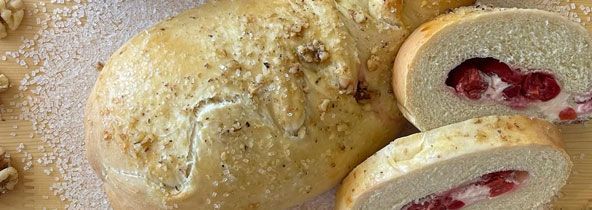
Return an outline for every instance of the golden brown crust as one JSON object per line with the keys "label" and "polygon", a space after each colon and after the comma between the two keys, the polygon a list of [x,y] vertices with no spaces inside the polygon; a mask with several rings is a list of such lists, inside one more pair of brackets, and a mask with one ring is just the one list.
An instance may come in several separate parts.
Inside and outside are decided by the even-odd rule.
{"label": "golden brown crust", "polygon": [[403,13],[402,18],[405,23],[410,29],[414,29],[418,27],[422,24],[436,17],[449,11],[453,8],[464,6],[469,6],[474,4],[476,0],[437,0],[439,1],[431,0],[407,0],[403,2],[403,6],[404,10]]}
{"label": "golden brown crust", "polygon": [[[361,199],[386,182],[404,176],[412,176],[418,170],[465,156],[479,156],[479,153],[487,153],[495,150],[522,147],[532,147],[533,151],[537,148],[552,148],[551,150],[559,151],[565,160],[569,160],[569,156],[565,153],[559,130],[552,124],[546,121],[519,116],[492,116],[469,120],[422,133],[416,134],[398,139],[393,142],[358,166],[344,179],[336,197],[337,209],[355,209],[360,206]],[[379,171],[383,171],[385,176],[375,176]],[[570,162],[566,167],[565,171],[569,171],[571,167]],[[492,163],[500,167],[506,163]]]}

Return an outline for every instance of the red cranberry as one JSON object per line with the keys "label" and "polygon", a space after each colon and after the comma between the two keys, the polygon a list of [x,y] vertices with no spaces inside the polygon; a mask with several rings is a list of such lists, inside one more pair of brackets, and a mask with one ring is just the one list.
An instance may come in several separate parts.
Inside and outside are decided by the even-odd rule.
{"label": "red cranberry", "polygon": [[522,88],[522,93],[525,97],[529,99],[534,100],[548,101],[556,97],[560,93],[561,89],[555,79],[552,75],[540,72],[535,72],[527,75],[524,80]]}
{"label": "red cranberry", "polygon": [[567,108],[566,108],[559,113],[559,116],[560,120],[564,120],[565,121],[569,120],[573,120],[577,119],[577,114],[575,110],[573,108],[569,107]]}
{"label": "red cranberry", "polygon": [[523,77],[520,72],[512,70],[508,65],[495,59],[491,58],[485,58],[480,61],[479,69],[483,72],[489,75],[495,74],[503,81],[509,84],[518,85],[522,83]]}
{"label": "red cranberry", "polygon": [[560,93],[561,89],[554,76],[546,73],[538,72],[532,73],[525,75],[521,73],[519,69],[513,69],[505,63],[493,58],[473,58],[464,62],[450,72],[446,81],[447,85],[454,88],[456,92],[472,100],[479,100],[490,84],[481,75],[481,73],[491,76],[496,75],[504,82],[510,85],[503,90],[505,100],[509,106],[516,108],[525,108],[531,101],[548,101],[554,98]]}
{"label": "red cranberry", "polygon": [[481,98],[481,96],[486,90],[489,84],[482,78],[478,69],[474,66],[469,64],[470,65],[462,65],[456,68],[451,72],[449,77],[446,82],[449,86],[454,87],[457,92],[462,94],[471,99],[476,100]]}
{"label": "red cranberry", "polygon": [[479,186],[486,186],[490,188],[489,197],[495,197],[513,190],[516,186],[524,181],[528,175],[528,173],[523,171],[499,171],[481,176],[479,180],[473,183],[452,189],[448,191],[438,194],[434,194],[427,196],[422,199],[410,203],[404,206],[402,209],[407,210],[428,210],[451,209],[459,209],[467,205],[462,201],[453,199],[452,195],[457,192],[462,192],[470,187]]}
{"label": "red cranberry", "polygon": [[495,197],[510,191],[516,187],[516,183],[507,180],[510,179],[515,179],[516,173],[513,171],[502,171],[488,174],[481,177],[482,180],[477,185],[484,185],[490,187],[490,197]]}
{"label": "red cranberry", "polygon": [[515,98],[521,96],[521,86],[517,85],[512,85],[503,90],[504,96],[507,98],[505,99],[510,99]]}

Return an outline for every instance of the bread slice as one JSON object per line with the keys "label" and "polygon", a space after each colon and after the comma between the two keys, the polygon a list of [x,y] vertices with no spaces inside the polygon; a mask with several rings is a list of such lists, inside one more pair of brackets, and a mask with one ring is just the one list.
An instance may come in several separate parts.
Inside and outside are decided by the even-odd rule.
{"label": "bread slice", "polygon": [[[563,148],[558,129],[546,121],[519,116],[491,116],[470,120],[398,139],[369,158],[353,170],[343,182],[336,196],[337,209],[400,209],[429,195],[438,194],[460,186],[464,186],[479,179],[482,175],[503,171],[521,171],[528,172],[527,179],[518,179],[520,184],[512,190],[495,197],[480,197],[485,200],[474,200],[473,205],[466,205],[466,209],[533,209],[548,204],[566,182],[571,170],[572,164]],[[467,200],[467,193],[462,193]],[[489,193],[494,192],[489,187]]]}
{"label": "bread slice", "polygon": [[[408,38],[401,48],[394,64],[393,85],[399,107],[408,120],[423,131],[481,116],[523,114],[530,116],[543,118],[555,122],[568,122],[588,120],[592,115],[592,37],[585,28],[554,13],[529,9],[503,9],[463,8],[422,25]],[[519,74],[516,87],[519,95],[515,98],[507,97],[504,86],[512,84],[495,74],[478,70],[480,79],[487,82],[487,86],[479,86],[483,91],[477,100],[472,99],[458,91],[457,86],[447,84],[453,70],[461,67],[475,57],[477,62],[488,61],[499,61],[514,74]],[[533,99],[537,93],[544,95],[544,89],[555,90],[553,98]],[[555,82],[555,89],[546,83],[536,82],[538,77],[540,82],[549,77]]]}

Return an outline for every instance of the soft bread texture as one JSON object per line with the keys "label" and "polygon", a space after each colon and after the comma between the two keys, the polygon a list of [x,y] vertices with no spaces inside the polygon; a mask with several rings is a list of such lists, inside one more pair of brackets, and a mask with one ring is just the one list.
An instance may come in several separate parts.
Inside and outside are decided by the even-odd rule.
{"label": "soft bread texture", "polygon": [[408,203],[434,193],[443,192],[458,186],[468,180],[472,180],[488,173],[506,170],[521,170],[529,172],[529,178],[516,190],[500,196],[465,207],[467,209],[533,209],[545,206],[566,182],[571,170],[572,164],[563,148],[558,129],[548,122],[520,116],[491,116],[470,120],[402,138],[396,140],[359,165],[347,176],[337,194],[337,209],[399,209]]}
{"label": "soft bread texture", "polygon": [[88,161],[104,181],[104,186],[114,209],[283,209],[304,201],[329,189],[336,184],[355,166],[390,141],[400,129],[404,120],[397,108],[389,80],[394,57],[409,29],[401,16],[404,10],[399,0],[339,0],[271,1],[246,0],[242,1],[214,1],[169,19],[137,35],[115,53],[103,69],[87,103],[85,120]]}
{"label": "soft bread texture", "polygon": [[496,7],[505,8],[519,8],[532,9],[549,10],[553,10],[559,6],[561,1],[553,0],[498,0],[477,0],[477,3],[481,5]]}
{"label": "soft bread texture", "polygon": [[[402,46],[394,64],[393,87],[401,110],[407,119],[422,131],[428,130],[472,118],[498,114],[504,115],[521,114],[539,117],[546,117],[536,109],[517,110],[493,101],[472,101],[458,96],[452,88],[446,86],[445,81],[450,71],[467,59],[478,57],[492,57],[511,65],[515,65],[527,69],[543,69],[554,73],[564,92],[571,94],[588,94],[592,89],[592,38],[585,28],[556,14],[544,11],[525,9],[501,9],[463,8],[424,24],[412,33]],[[570,105],[576,103],[570,100]]]}

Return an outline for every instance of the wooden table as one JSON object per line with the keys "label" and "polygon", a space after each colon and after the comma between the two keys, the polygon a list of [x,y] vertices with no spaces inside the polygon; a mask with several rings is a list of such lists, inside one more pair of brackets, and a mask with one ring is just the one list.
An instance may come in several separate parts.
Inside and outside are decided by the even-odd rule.
{"label": "wooden table", "polygon": [[[5,148],[13,157],[13,162],[20,174],[20,181],[15,190],[0,196],[0,209],[41,209],[45,208],[50,209],[63,209],[65,204],[49,189],[58,177],[58,173],[54,172],[50,176],[43,174],[43,167],[35,166],[28,171],[22,171],[24,163],[20,162],[24,154],[16,152],[17,146],[22,142],[25,146],[25,150],[33,155],[33,161],[41,156],[42,152],[38,151],[37,146],[45,144],[36,136],[31,139],[32,127],[31,122],[23,120],[18,120],[19,110],[12,104],[19,103],[13,98],[17,91],[16,86],[24,75],[31,71],[18,65],[11,59],[4,61],[0,61],[0,72],[8,76],[15,86],[7,92],[0,95],[0,106],[5,110],[13,110],[12,112],[1,114],[4,121],[0,120],[0,146]],[[562,128],[568,151],[572,157],[575,164],[575,169],[567,186],[563,188],[561,195],[555,205],[556,209],[592,209],[592,122],[585,125],[562,126]],[[30,39],[39,28],[35,23],[36,17],[25,16],[24,22],[18,30],[9,34],[7,38],[0,40],[0,56],[4,55],[4,51],[14,51],[21,45],[21,35]],[[582,3],[592,7],[592,0],[573,0],[569,2]],[[33,8],[34,0],[24,0],[27,8]],[[586,26],[592,32],[592,22]],[[48,0],[42,0],[51,6]]]}

